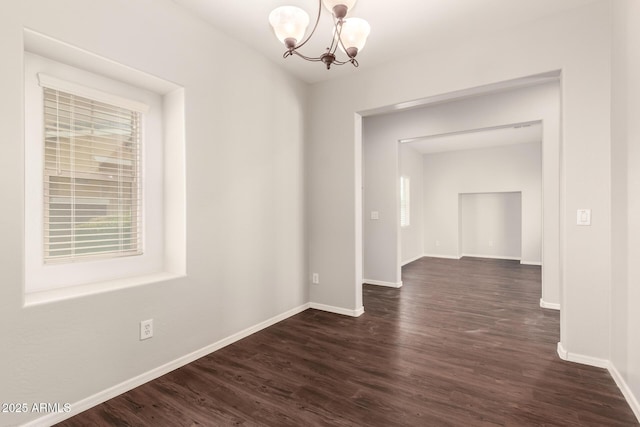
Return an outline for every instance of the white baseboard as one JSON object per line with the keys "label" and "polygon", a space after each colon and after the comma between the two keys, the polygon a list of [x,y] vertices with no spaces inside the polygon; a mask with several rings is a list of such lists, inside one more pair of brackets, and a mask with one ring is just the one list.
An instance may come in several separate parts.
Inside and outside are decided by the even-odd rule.
{"label": "white baseboard", "polygon": [[422,258],[423,256],[424,255],[419,255],[415,257],[414,257],[402,262],[401,265],[402,266],[404,266],[417,260]]}
{"label": "white baseboard", "polygon": [[561,308],[559,303],[552,303],[544,301],[541,297],[540,300],[540,307],[547,309],[560,310]]}
{"label": "white baseboard", "polygon": [[165,364],[86,398],[71,404],[71,411],[66,413],[51,413],[22,425],[32,427],[50,426],[60,422],[124,393],[166,374],[233,343],[288,318],[311,308],[311,304],[307,303],[252,326],[221,340]]}
{"label": "white baseboard", "polygon": [[640,402],[615,366],[611,361],[567,352],[564,348],[561,342],[558,342],[557,349],[558,354],[561,359],[569,361],[607,369],[613,379],[623,395],[639,422],[640,422]]}
{"label": "white baseboard", "polygon": [[567,361],[573,362],[596,367],[603,368],[608,368],[610,364],[609,360],[573,353],[568,352],[564,347],[561,342],[558,342],[557,347],[557,352],[560,358]]}
{"label": "white baseboard", "polygon": [[521,258],[518,257],[504,256],[485,255],[479,254],[462,254],[461,257],[485,258],[489,259],[510,260],[517,261],[521,261]]}
{"label": "white baseboard", "polygon": [[460,256],[456,256],[437,254],[426,254],[426,253],[422,256],[425,257],[439,258],[448,259],[452,259],[459,260],[460,258]]}
{"label": "white baseboard", "polygon": [[399,288],[403,286],[403,282],[401,281],[396,283],[392,282],[378,281],[377,280],[363,279],[363,284],[367,284],[381,286],[396,288]]}
{"label": "white baseboard", "polygon": [[640,423],[640,404],[637,397],[633,393],[631,389],[627,383],[614,365],[611,362],[608,369],[612,377],[618,386],[626,400],[629,404],[634,414]]}
{"label": "white baseboard", "polygon": [[521,260],[520,263],[522,265],[540,266],[542,266],[542,262],[533,261],[529,261]]}
{"label": "white baseboard", "polygon": [[558,342],[557,345],[557,353],[561,360],[567,360],[568,354],[566,350],[564,348],[561,342]]}
{"label": "white baseboard", "polygon": [[608,368],[610,364],[608,360],[604,359],[597,358],[589,356],[578,354],[567,352],[567,360],[573,362],[596,367],[603,368]]}
{"label": "white baseboard", "polygon": [[310,308],[327,312],[344,315],[353,317],[357,317],[361,316],[364,312],[364,307],[362,306],[354,310],[345,308],[316,303],[310,302]]}

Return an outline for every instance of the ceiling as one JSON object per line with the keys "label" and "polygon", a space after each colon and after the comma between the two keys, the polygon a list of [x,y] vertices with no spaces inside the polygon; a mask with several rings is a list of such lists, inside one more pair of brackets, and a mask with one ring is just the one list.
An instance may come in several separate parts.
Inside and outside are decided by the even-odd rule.
{"label": "ceiling", "polygon": [[[367,44],[358,56],[360,68],[355,70],[350,64],[328,70],[320,63],[311,63],[296,57],[282,58],[285,48],[275,37],[268,21],[268,14],[275,8],[282,5],[294,5],[306,10],[312,20],[317,14],[317,0],[172,0],[177,4],[183,6],[228,35],[250,46],[302,80],[311,83],[317,82],[367,69],[379,64],[420,51],[428,50],[457,40],[493,33],[556,13],[595,2],[600,0],[396,0],[390,3],[380,0],[359,0],[350,14],[367,20],[372,28]],[[331,21],[328,11],[323,8],[323,15],[316,34],[301,51],[308,56],[317,56],[323,53],[331,38]]]}
{"label": "ceiling", "polygon": [[489,147],[540,142],[542,141],[542,126],[540,122],[514,124],[491,128],[466,130],[461,132],[456,132],[440,135],[433,135],[402,141],[401,142],[408,145],[422,154],[429,154],[441,152],[474,149],[480,149]]}

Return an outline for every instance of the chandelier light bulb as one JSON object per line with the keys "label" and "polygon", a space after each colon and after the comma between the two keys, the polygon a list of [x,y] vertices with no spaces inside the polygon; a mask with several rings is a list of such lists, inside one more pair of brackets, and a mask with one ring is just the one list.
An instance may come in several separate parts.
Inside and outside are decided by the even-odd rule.
{"label": "chandelier light bulb", "polygon": [[371,28],[366,20],[358,18],[348,18],[343,22],[341,33],[341,47],[352,58],[364,48],[368,36],[369,36]]}
{"label": "chandelier light bulb", "polygon": [[269,21],[274,30],[276,37],[289,48],[293,48],[296,44],[302,40],[309,24],[309,15],[303,10],[294,6],[282,6],[273,10],[269,16]]}

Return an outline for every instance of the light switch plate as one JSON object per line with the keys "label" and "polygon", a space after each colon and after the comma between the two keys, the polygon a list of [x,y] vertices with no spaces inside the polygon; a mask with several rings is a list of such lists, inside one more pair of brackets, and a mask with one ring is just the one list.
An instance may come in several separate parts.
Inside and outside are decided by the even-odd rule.
{"label": "light switch plate", "polygon": [[577,212],[577,225],[584,226],[590,226],[591,224],[591,209],[578,209]]}
{"label": "light switch plate", "polygon": [[371,212],[370,216],[371,220],[379,220],[379,212],[377,211],[371,211]]}

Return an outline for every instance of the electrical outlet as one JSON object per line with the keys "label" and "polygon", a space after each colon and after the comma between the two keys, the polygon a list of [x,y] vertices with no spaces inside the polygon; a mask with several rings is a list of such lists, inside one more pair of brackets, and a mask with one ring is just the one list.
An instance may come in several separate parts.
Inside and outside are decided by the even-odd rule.
{"label": "electrical outlet", "polygon": [[149,319],[140,322],[140,340],[143,340],[148,339],[153,337],[153,319]]}
{"label": "electrical outlet", "polygon": [[315,284],[319,284],[319,274],[317,273],[312,273],[312,283]]}

